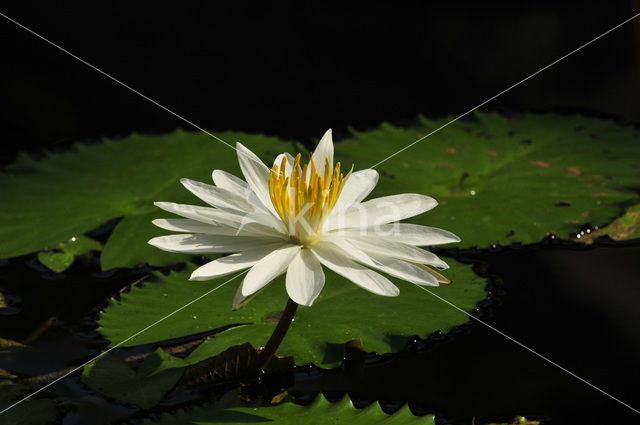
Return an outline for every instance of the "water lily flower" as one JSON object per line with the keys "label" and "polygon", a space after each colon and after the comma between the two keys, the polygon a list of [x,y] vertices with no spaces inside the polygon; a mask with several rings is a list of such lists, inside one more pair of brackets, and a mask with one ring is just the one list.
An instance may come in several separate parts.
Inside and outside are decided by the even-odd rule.
{"label": "water lily flower", "polygon": [[211,207],[155,202],[156,206],[185,218],[156,219],[152,222],[160,228],[181,233],[150,239],[150,244],[167,251],[183,253],[206,254],[233,253],[204,264],[192,273],[190,280],[208,280],[250,268],[239,289],[239,295],[247,297],[259,291],[280,275],[286,272],[286,289],[290,299],[301,305],[310,306],[319,295],[325,283],[324,266],[368,291],[384,296],[397,296],[400,290],[382,273],[420,285],[436,286],[449,281],[428,265],[443,270],[449,266],[433,253],[420,247],[461,241],[456,235],[442,229],[399,222],[404,219],[424,213],[438,205],[433,198],[419,194],[398,194],[364,201],[378,182],[378,173],[372,169],[343,173],[340,162],[334,165],[334,151],[331,130],[327,130],[307,164],[301,164],[301,154],[294,158],[288,153],[277,155],[271,170],[249,149],[238,142],[237,147],[239,164],[246,181],[221,170],[213,170],[213,185],[182,178],[181,184]]}

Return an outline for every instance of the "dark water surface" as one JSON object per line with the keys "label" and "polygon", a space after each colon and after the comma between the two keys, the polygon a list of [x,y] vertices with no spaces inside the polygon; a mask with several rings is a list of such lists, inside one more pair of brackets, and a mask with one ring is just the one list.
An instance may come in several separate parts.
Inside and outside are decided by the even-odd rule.
{"label": "dark water surface", "polygon": [[[462,261],[478,263],[477,272],[491,277],[498,299],[482,317],[484,321],[605,391],[636,408],[640,407],[639,385],[640,369],[640,246],[579,249],[530,247],[502,252],[484,252],[459,256]],[[501,418],[506,420],[518,414],[533,417],[550,417],[553,423],[640,423],[640,417],[632,411],[479,323],[474,324],[441,342],[413,344],[419,352],[406,352],[392,359],[349,373],[348,369],[326,373],[316,379],[298,380],[295,389],[301,391],[323,390],[336,394],[346,391],[360,399],[405,400],[419,406],[416,411],[438,413],[455,423],[471,423],[471,418],[476,416],[476,423]]]}
{"label": "dark water surface", "polygon": [[[481,319],[605,391],[636,408],[640,406],[638,383],[640,372],[640,246],[602,246],[595,248],[572,248],[557,244],[473,252],[458,252],[453,256],[464,262],[474,263],[478,273],[490,277],[494,301],[481,308]],[[435,412],[441,420],[456,424],[470,424],[473,417],[479,423],[521,415],[549,419],[551,423],[639,423],[639,415],[479,323],[464,326],[447,336],[435,335],[426,340],[416,339],[398,356],[352,356],[342,368],[327,372],[305,367],[297,368],[293,386],[287,389],[304,401],[320,390],[330,397],[338,397],[347,392],[361,405],[380,398],[390,410],[407,400],[415,413]],[[80,364],[97,354],[107,344],[94,330],[96,313],[107,297],[146,274],[146,269],[114,271],[100,274],[96,262],[75,265],[62,276],[49,273],[32,257],[23,257],[0,264],[0,288],[11,307],[0,311],[0,336],[20,341],[32,337],[31,349],[16,355],[0,354],[0,367],[22,376],[32,376]],[[81,409],[67,414],[62,424],[108,423],[132,410],[97,397],[77,382],[77,377],[69,377],[52,387],[48,394],[63,394],[59,401],[82,398]]]}

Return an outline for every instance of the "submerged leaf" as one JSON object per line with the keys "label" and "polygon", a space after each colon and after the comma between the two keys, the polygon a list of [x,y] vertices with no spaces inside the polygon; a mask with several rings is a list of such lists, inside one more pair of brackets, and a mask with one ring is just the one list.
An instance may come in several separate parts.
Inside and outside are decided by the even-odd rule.
{"label": "submerged leaf", "polygon": [[[54,402],[47,399],[40,399],[38,400],[26,400],[12,407],[8,410],[0,415],[0,424],[23,425],[36,425],[49,424],[57,418],[58,414]],[[15,384],[14,381],[6,379],[0,379],[0,411],[14,404],[27,395],[28,387],[19,384]]]}
{"label": "submerged leaf", "polygon": [[0,380],[5,379],[9,379],[9,380],[18,378],[17,377],[17,376],[13,374],[12,373],[0,368]]}
{"label": "submerged leaf", "polygon": [[85,236],[76,236],[65,242],[59,243],[55,250],[42,251],[38,253],[38,260],[49,269],[55,272],[62,272],[72,265],[76,257],[88,254],[92,251],[99,251],[103,248],[100,243],[92,239]]}
{"label": "submerged leaf", "polygon": [[65,270],[73,264],[74,260],[74,255],[64,252],[46,251],[38,253],[38,260],[45,266],[51,270],[55,272],[61,272]]}
{"label": "submerged leaf", "polygon": [[173,388],[183,372],[183,367],[188,364],[183,360],[172,356],[159,349],[144,360],[136,372],[127,363],[111,354],[107,354],[85,367],[83,372],[82,381],[91,388],[107,396],[134,404],[146,409],[151,407],[158,403],[169,390]]}
{"label": "submerged leaf", "polygon": [[27,348],[27,346],[19,342],[11,340],[10,339],[0,338],[0,350],[3,351],[13,350]]}
{"label": "submerged leaf", "polygon": [[[19,425],[39,425],[52,423],[57,418],[58,414],[56,407],[53,401],[46,399],[41,399],[23,402],[11,408],[0,416],[0,423],[4,424]],[[14,403],[12,401],[6,402],[0,401],[0,411]]]}

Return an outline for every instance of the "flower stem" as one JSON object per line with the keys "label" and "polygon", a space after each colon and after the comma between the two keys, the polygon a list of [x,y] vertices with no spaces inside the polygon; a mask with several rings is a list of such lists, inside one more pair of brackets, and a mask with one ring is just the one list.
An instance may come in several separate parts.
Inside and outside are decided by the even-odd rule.
{"label": "flower stem", "polygon": [[285,336],[290,326],[298,306],[299,305],[290,298],[289,298],[284,311],[274,331],[266,344],[260,353],[258,360],[258,365],[259,371],[263,371],[266,367],[278,348]]}

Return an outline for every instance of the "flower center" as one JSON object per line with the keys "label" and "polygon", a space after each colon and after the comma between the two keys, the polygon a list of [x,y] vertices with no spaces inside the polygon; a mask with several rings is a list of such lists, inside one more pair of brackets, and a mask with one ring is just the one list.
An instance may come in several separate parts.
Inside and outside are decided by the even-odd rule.
{"label": "flower center", "polygon": [[289,230],[289,235],[299,243],[311,243],[315,237],[322,220],[333,208],[347,179],[340,172],[340,162],[337,163],[332,176],[328,158],[325,158],[324,176],[321,176],[317,171],[313,159],[300,170],[300,155],[299,153],[295,158],[290,176],[284,176],[288,158],[284,156],[280,165],[274,165],[269,174],[269,192],[274,208]]}

